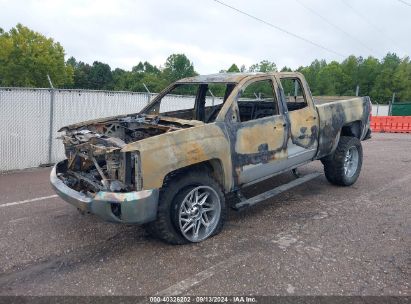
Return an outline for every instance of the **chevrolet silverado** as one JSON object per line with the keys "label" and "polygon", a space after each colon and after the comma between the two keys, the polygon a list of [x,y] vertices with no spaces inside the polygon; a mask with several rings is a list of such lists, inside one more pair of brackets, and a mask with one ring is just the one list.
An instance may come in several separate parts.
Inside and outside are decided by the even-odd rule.
{"label": "chevrolet silverado", "polygon": [[[239,202],[231,206],[236,209],[243,209],[317,176],[313,173],[302,177],[297,174],[296,168],[315,160],[320,160],[324,167],[325,176],[330,183],[342,186],[352,185],[360,174],[363,155],[361,141],[370,137],[370,123],[371,103],[369,97],[352,97],[345,99],[313,98],[303,74],[290,72],[273,73],[225,73],[187,78],[177,81],[160,93],[139,112],[69,125],[61,129],[67,159],[56,164],[51,173],[51,183],[58,195],[81,211],[95,214],[105,220],[121,223],[143,224],[152,235],[170,243],[179,244],[202,241],[220,232],[226,217],[226,198],[233,193]],[[291,182],[251,198],[246,198],[240,191],[245,187],[290,170],[294,172],[297,178]]]}

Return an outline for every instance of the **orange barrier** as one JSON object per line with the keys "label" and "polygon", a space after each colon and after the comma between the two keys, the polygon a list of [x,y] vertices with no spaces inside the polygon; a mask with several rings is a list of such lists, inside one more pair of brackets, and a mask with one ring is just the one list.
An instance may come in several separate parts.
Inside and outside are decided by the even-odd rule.
{"label": "orange barrier", "polygon": [[380,132],[401,133],[411,133],[411,116],[371,116],[371,128],[373,132]]}

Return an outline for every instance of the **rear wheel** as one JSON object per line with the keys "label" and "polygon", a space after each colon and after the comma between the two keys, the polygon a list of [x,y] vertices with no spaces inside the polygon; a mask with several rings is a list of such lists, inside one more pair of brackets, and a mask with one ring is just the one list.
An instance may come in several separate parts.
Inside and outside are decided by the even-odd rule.
{"label": "rear wheel", "polygon": [[172,244],[183,244],[193,242],[199,242],[219,233],[222,229],[226,215],[226,207],[223,193],[219,185],[208,173],[196,171],[192,171],[169,178],[161,190],[157,220],[145,225],[148,232],[154,236]]}
{"label": "rear wheel", "polygon": [[358,178],[361,171],[363,154],[360,140],[355,137],[342,136],[334,153],[322,160],[324,167],[325,176],[330,183],[342,186],[349,186],[355,183]]}

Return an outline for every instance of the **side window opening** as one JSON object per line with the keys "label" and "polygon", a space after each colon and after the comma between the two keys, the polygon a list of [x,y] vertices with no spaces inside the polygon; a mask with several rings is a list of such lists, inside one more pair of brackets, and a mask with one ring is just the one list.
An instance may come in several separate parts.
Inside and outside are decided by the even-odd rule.
{"label": "side window opening", "polygon": [[279,113],[277,99],[274,93],[273,85],[271,80],[267,79],[268,80],[263,80],[254,82],[250,84],[246,87],[237,101],[238,106],[240,114],[240,121],[244,122],[246,121],[253,120],[269,116],[277,115]]}
{"label": "side window opening", "polygon": [[288,110],[289,112],[305,108],[308,105],[304,94],[302,85],[299,79],[297,78],[281,78],[281,84],[283,88]]}

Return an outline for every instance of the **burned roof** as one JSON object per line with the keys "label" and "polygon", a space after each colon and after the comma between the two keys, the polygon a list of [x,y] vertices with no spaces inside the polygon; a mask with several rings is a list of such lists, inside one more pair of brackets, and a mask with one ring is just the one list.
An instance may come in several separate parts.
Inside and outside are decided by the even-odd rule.
{"label": "burned roof", "polygon": [[214,83],[212,82],[219,83],[237,83],[239,82],[243,79],[248,76],[262,75],[267,73],[219,73],[215,74],[205,75],[200,75],[179,80],[178,83]]}
{"label": "burned roof", "polygon": [[302,75],[298,72],[265,72],[267,73],[259,72],[249,72],[245,73],[221,73],[206,75],[199,75],[192,77],[182,79],[177,81],[177,83],[238,83],[242,80],[247,77],[257,76],[272,75],[277,75],[280,77],[293,77],[297,75]]}

